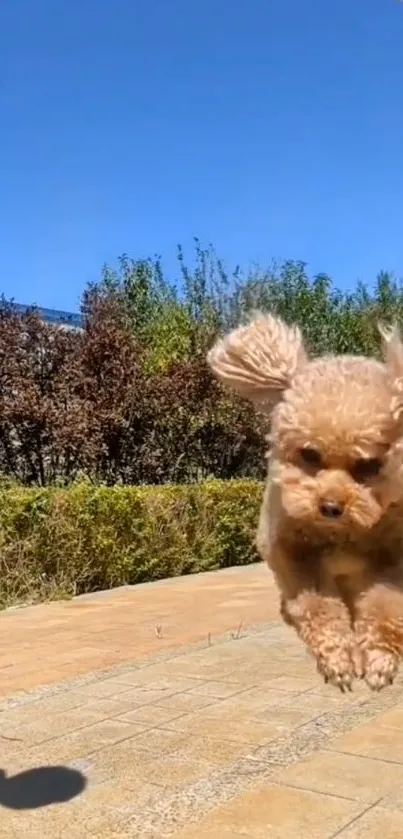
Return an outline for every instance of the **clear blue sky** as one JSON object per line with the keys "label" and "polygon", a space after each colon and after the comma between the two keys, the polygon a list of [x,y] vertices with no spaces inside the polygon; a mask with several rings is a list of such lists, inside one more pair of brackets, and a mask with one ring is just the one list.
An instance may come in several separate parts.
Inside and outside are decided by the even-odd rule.
{"label": "clear blue sky", "polygon": [[75,309],[84,283],[97,278],[101,264],[125,252],[137,257],[161,253],[170,272],[174,271],[176,242],[191,248],[193,235],[214,243],[228,263],[270,262],[271,257],[305,259],[313,272],[325,270],[344,288],[359,278],[371,282],[379,269],[390,269],[403,276],[403,3],[394,0],[87,0],[5,0],[0,6],[0,195],[1,291],[21,301]]}

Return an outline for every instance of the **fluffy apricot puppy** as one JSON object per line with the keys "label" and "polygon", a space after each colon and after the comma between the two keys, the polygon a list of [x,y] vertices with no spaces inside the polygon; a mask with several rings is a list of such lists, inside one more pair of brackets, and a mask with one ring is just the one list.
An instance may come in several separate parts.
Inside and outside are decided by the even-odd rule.
{"label": "fluffy apricot puppy", "polygon": [[293,626],[316,659],[318,669],[325,679],[343,689],[350,688],[355,677],[364,677],[370,688],[376,691],[393,682],[403,652],[403,346],[397,329],[382,329],[383,363],[369,358],[344,355],[309,359],[299,330],[272,316],[259,315],[247,325],[238,328],[214,346],[208,356],[210,366],[220,381],[255,403],[259,410],[271,415],[269,467],[257,536],[258,553],[272,568],[280,593],[282,617]]}

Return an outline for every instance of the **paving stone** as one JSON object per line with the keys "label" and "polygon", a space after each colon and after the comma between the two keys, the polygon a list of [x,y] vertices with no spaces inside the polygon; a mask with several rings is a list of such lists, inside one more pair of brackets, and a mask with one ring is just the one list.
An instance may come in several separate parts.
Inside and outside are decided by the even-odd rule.
{"label": "paving stone", "polygon": [[186,691],[198,686],[200,680],[183,676],[177,676],[171,672],[170,662],[168,661],[162,665],[148,666],[133,672],[133,674],[124,674],[116,680],[120,683],[123,689],[131,688],[136,689],[140,688],[149,689],[151,685],[154,689],[158,689],[161,693],[170,694]]}
{"label": "paving stone", "polygon": [[289,675],[274,675],[272,679],[268,682],[260,683],[262,688],[262,689],[269,688],[267,689],[279,690],[292,693],[296,695],[303,693],[311,689],[315,686],[315,682],[318,677],[316,675],[314,670],[311,676],[302,677],[293,674]]}
{"label": "paving stone", "polygon": [[340,834],[340,839],[400,839],[403,835],[403,814],[399,812],[389,812],[379,807],[368,811],[344,830]]}
{"label": "paving stone", "polygon": [[274,710],[269,719],[262,721],[247,714],[245,710],[238,711],[234,708],[231,714],[226,710],[218,717],[208,714],[209,708],[195,713],[181,716],[164,724],[163,728],[198,736],[204,735],[213,738],[244,742],[257,746],[263,745],[282,733],[290,730],[301,722],[296,712],[279,710],[277,714]]}
{"label": "paving stone", "polygon": [[115,678],[106,678],[104,679],[97,679],[74,689],[74,696],[79,697],[82,699],[120,697],[131,689],[129,684]]}
{"label": "paving stone", "polygon": [[335,797],[325,796],[278,786],[266,786],[237,798],[233,801],[217,810],[214,814],[191,829],[178,834],[178,839],[200,839],[214,835],[213,831],[224,836],[234,833],[255,839],[296,839],[325,839],[344,827],[362,812],[362,805]]}
{"label": "paving stone", "polygon": [[377,802],[384,795],[392,790],[400,790],[400,795],[403,787],[403,766],[397,766],[393,764],[354,755],[340,754],[329,751],[318,753],[275,774],[273,780],[281,784],[293,786],[303,789],[365,802],[369,804]]}
{"label": "paving stone", "polygon": [[175,750],[175,754],[178,758],[182,757],[184,760],[187,755],[190,760],[194,759],[204,761],[215,767],[219,766],[220,768],[230,767],[240,759],[247,756],[253,752],[253,747],[247,742],[240,740],[228,740],[210,737],[206,731],[202,736],[197,736],[193,734],[184,738]]}
{"label": "paving stone", "polygon": [[403,763],[403,738],[396,736],[396,731],[392,728],[383,727],[376,722],[358,727],[349,733],[332,741],[329,745],[330,749],[340,752],[365,756],[371,758],[376,758],[394,763]]}
{"label": "paving stone", "polygon": [[[224,748],[220,749],[219,754],[215,748],[213,761],[194,756],[196,750],[187,751],[186,748],[167,754],[160,755],[157,760],[149,761],[144,767],[143,776],[145,780],[170,789],[192,785],[196,782],[212,776],[218,766],[221,768],[226,765],[230,766],[235,757],[240,756],[234,754],[234,750],[228,750]],[[206,756],[211,758],[211,753]],[[226,760],[223,759],[225,754]]]}
{"label": "paving stone", "polygon": [[377,723],[378,725],[396,729],[401,732],[403,728],[403,707],[395,707],[384,713],[380,714],[377,718]]}
{"label": "paving stone", "polygon": [[[363,683],[357,683],[353,695],[343,695],[322,682],[311,659],[293,632],[278,620],[278,597],[272,580],[262,565],[120,590],[0,615],[0,740],[4,777],[0,776],[1,839],[38,839],[44,837],[78,839],[251,839],[332,839],[341,835],[349,839],[402,837],[403,806],[400,799],[403,777],[403,746],[398,735],[403,726],[403,676],[379,695],[371,694]],[[61,794],[59,802],[14,809],[7,791],[23,781],[32,796],[35,785],[27,781],[54,767],[80,774],[86,785],[81,794]],[[156,636],[155,626],[162,626],[162,639]]]}
{"label": "paving stone", "polygon": [[325,702],[313,703],[313,707],[304,703],[298,707],[296,700],[278,692],[272,692],[260,691],[256,688],[219,701],[198,711],[198,718],[202,720],[211,717],[231,722],[232,727],[236,721],[253,721],[263,723],[275,724],[279,732],[302,725],[324,713],[328,710]]}
{"label": "paving stone", "polygon": [[172,680],[168,685],[168,681],[162,688],[160,681],[156,680],[155,682],[150,681],[145,685],[130,688],[126,685],[122,693],[116,695],[126,702],[131,702],[133,708],[148,704],[155,704],[169,697],[172,697],[183,691],[178,690],[181,684]]}
{"label": "paving stone", "polygon": [[[222,681],[210,680],[212,681],[207,681],[202,684],[192,687],[189,692],[194,696],[201,697],[210,697],[216,699],[221,699],[236,695],[241,693],[242,688],[240,688],[238,684],[228,683],[227,684],[224,679]],[[246,684],[245,691],[250,685],[251,684]]]}
{"label": "paving stone", "polygon": [[[142,732],[137,735],[135,745],[136,750],[144,750],[158,756],[163,753],[173,751],[179,748],[185,742],[186,738],[185,733],[155,728],[144,731],[144,726]],[[132,723],[126,725],[136,727]]]}
{"label": "paving stone", "polygon": [[11,762],[12,766],[18,765],[20,769],[46,765],[60,765],[89,755],[106,746],[111,746],[115,743],[137,736],[143,735],[146,727],[116,720],[105,720],[100,723],[92,725],[71,733],[51,740],[31,748],[19,748],[18,752],[14,752]]}
{"label": "paving stone", "polygon": [[[33,701],[25,705],[24,712],[24,724],[32,721],[36,721],[52,714],[59,714],[83,706],[86,702],[80,695],[76,696],[73,691],[67,691],[58,695]],[[21,725],[21,712],[19,707],[0,712],[0,727],[2,731],[4,726],[15,722]]]}
{"label": "paving stone", "polygon": [[308,713],[314,717],[319,715],[345,706],[342,694],[330,692],[327,696],[317,695],[310,692],[299,693],[295,694],[290,692],[271,689],[263,685],[258,686],[235,697],[239,707],[248,704],[252,712],[256,709],[265,709],[269,714],[272,707],[280,707],[299,711],[303,714]]}
{"label": "paving stone", "polygon": [[[403,813],[403,805],[402,784],[400,780],[400,785],[390,784],[386,794],[383,798],[379,800],[379,804],[383,809],[395,811],[399,811]],[[396,769],[395,765],[393,768]]]}
{"label": "paving stone", "polygon": [[[42,716],[38,707],[38,718],[27,723],[23,722],[22,714],[20,724],[16,721],[12,723],[4,722],[1,727],[2,735],[6,737],[14,737],[22,742],[26,746],[38,744],[75,731],[85,730],[97,723],[102,728],[102,723],[108,715],[100,708],[79,707],[69,710]],[[144,725],[141,730],[146,730]]]}
{"label": "paving stone", "polygon": [[219,701],[214,697],[186,692],[174,694],[167,697],[157,696],[156,703],[160,707],[171,709],[183,712],[185,713],[195,711],[205,707],[214,707]]}
{"label": "paving stone", "polygon": [[127,722],[132,722],[154,727],[167,724],[183,715],[183,712],[171,708],[161,707],[155,704],[148,704],[134,709],[119,715],[118,719]]}

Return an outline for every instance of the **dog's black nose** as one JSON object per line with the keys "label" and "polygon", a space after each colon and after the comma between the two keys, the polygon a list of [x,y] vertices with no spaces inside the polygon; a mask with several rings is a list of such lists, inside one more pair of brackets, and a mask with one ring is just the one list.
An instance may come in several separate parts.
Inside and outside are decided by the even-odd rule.
{"label": "dog's black nose", "polygon": [[341,516],[345,507],[339,502],[332,500],[324,500],[320,506],[320,511],[323,516],[331,518],[337,518]]}

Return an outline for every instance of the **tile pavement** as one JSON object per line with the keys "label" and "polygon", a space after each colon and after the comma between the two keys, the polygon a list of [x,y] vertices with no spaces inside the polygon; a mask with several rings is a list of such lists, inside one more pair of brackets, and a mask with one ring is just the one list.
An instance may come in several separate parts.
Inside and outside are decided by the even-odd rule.
{"label": "tile pavement", "polygon": [[320,682],[312,662],[291,631],[278,621],[276,595],[270,575],[260,565],[80,598],[75,601],[6,612],[0,615],[0,755],[0,834],[3,839],[51,837],[119,839],[261,839],[395,839],[403,837],[403,676],[392,688],[374,697],[360,683],[351,695],[343,696]]}

